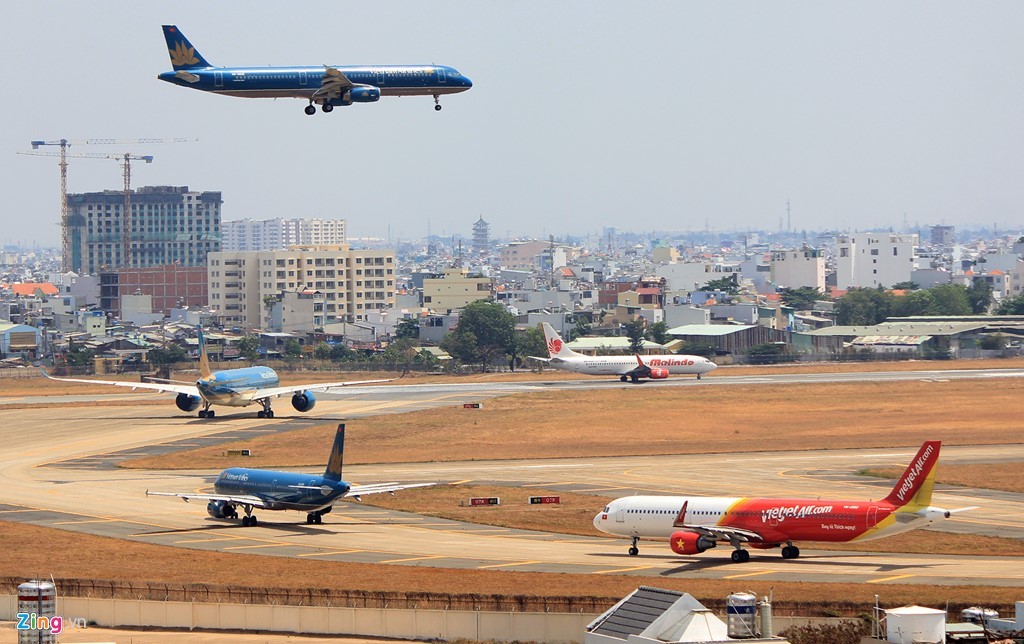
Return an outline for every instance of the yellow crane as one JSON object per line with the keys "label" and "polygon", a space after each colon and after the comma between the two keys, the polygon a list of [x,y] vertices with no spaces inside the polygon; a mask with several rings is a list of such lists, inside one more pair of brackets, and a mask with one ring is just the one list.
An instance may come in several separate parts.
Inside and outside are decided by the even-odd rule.
{"label": "yellow crane", "polygon": [[[147,155],[88,153],[69,153],[67,149],[73,145],[135,145],[165,143],[179,143],[194,142],[198,139],[180,138],[161,139],[156,138],[118,139],[106,138],[76,140],[61,139],[55,140],[34,140],[30,142],[33,151],[18,153],[39,156],[59,156],[60,180],[61,229],[62,272],[69,272],[72,268],[71,245],[67,201],[67,176],[68,158],[106,158],[122,161],[125,196],[125,208],[122,217],[122,258],[124,266],[130,266],[132,224],[131,219],[130,160],[143,160],[147,163],[151,163],[154,157]],[[45,152],[38,149],[44,146],[59,146],[59,152]]]}

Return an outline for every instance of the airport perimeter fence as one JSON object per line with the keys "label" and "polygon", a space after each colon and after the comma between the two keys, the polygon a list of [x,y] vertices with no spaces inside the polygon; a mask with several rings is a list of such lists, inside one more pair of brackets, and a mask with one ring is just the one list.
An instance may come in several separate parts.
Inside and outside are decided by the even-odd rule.
{"label": "airport perimeter fence", "polygon": [[[559,596],[545,597],[517,595],[346,590],[313,588],[307,589],[236,587],[208,584],[133,583],[121,581],[77,579],[54,579],[58,596],[107,599],[112,598],[154,601],[334,607],[351,608],[442,610],[538,613],[569,613],[600,614],[619,601],[621,597],[575,596]],[[843,601],[789,602],[775,598],[773,613],[780,617],[864,617],[871,614],[872,607],[864,603]],[[0,577],[0,594],[15,593],[18,585],[26,581],[24,577]],[[723,613],[727,609],[725,596],[721,598],[702,598],[701,603],[714,612]],[[955,616],[974,604],[951,602],[946,607],[948,615]],[[1016,608],[1013,604],[984,605],[1003,614],[1013,614]]]}

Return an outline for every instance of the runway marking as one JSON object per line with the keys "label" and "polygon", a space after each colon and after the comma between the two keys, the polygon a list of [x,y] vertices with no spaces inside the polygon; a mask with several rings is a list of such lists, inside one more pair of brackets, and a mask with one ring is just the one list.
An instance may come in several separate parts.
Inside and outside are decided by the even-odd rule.
{"label": "runway marking", "polygon": [[193,543],[208,542],[213,542],[234,540],[245,539],[250,539],[248,537],[237,536],[239,537],[222,537],[216,538],[200,539],[186,540],[176,541],[175,544]]}
{"label": "runway marking", "polygon": [[631,488],[619,486],[613,487],[602,487],[594,488],[578,489],[572,490],[572,492],[585,493],[601,491],[623,490]]}
{"label": "runway marking", "polygon": [[912,574],[904,574],[902,575],[898,575],[882,578],[869,580],[865,583],[882,583],[895,580],[908,578],[916,576]]}
{"label": "runway marking", "polygon": [[633,571],[640,570],[650,569],[656,566],[637,566],[635,567],[631,567],[598,571],[594,572],[590,574],[610,574]]}
{"label": "runway marking", "polygon": [[39,510],[27,508],[26,509],[8,510],[4,510],[0,511],[0,514],[13,513],[32,512],[47,511],[45,510]]}
{"label": "runway marking", "polygon": [[486,569],[507,567],[516,566],[523,566],[532,564],[541,563],[541,561],[522,561],[518,562],[514,562],[499,564],[493,564],[489,565],[479,566],[478,569]]}
{"label": "runway marking", "polygon": [[538,483],[524,484],[520,486],[525,488],[534,487],[542,487],[564,485],[572,485],[577,483],[574,481],[565,481],[561,482],[556,482]]}
{"label": "runway marking", "polygon": [[115,519],[90,519],[88,520],[66,521],[54,522],[48,525],[60,525],[83,524],[97,523],[112,522],[118,522],[121,520]]}
{"label": "runway marking", "polygon": [[385,564],[407,562],[412,561],[427,560],[444,558],[448,558],[448,555],[431,555],[429,556],[423,556],[407,558],[388,560],[377,562],[378,563]]}
{"label": "runway marking", "polygon": [[776,571],[766,570],[764,571],[752,572],[733,575],[728,576],[724,576],[723,579],[735,579],[770,574]]}
{"label": "runway marking", "polygon": [[366,552],[365,550],[355,549],[351,549],[349,550],[343,550],[319,552],[307,553],[303,553],[295,556],[299,557],[330,556],[330,555],[347,554]]}
{"label": "runway marking", "polygon": [[473,479],[467,479],[463,480],[450,483],[447,485],[459,485],[469,483],[473,481]]}
{"label": "runway marking", "polygon": [[241,546],[235,546],[225,547],[221,549],[223,550],[251,549],[255,548],[278,547],[292,545],[287,543],[282,542],[280,543],[270,543],[260,544]]}

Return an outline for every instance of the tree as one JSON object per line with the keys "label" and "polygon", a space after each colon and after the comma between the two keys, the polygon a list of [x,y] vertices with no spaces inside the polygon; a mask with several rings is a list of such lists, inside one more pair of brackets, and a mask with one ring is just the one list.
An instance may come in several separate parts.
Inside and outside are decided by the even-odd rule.
{"label": "tree", "polygon": [[933,306],[933,301],[932,294],[927,290],[921,291],[913,291],[903,296],[894,296],[892,301],[891,314],[896,317],[920,316],[927,315]]}
{"label": "tree", "polygon": [[967,296],[973,313],[980,315],[987,314],[992,302],[993,289],[991,284],[984,280],[975,280],[971,285],[967,287]]}
{"label": "tree", "polygon": [[334,361],[341,361],[351,359],[355,353],[350,348],[343,343],[335,343],[331,348],[330,359]]}
{"label": "tree", "polygon": [[947,284],[942,284],[929,289],[932,297],[932,305],[929,310],[928,315],[940,315],[951,316],[970,315],[972,311],[971,303],[967,293],[967,288],[961,285]]}
{"label": "tree", "polygon": [[1004,299],[996,309],[995,312],[998,315],[1024,315],[1024,295],[1019,295],[1005,299]]}
{"label": "tree", "polygon": [[314,357],[319,360],[327,360],[331,359],[332,349],[331,345],[325,342],[319,342],[314,348]]}
{"label": "tree", "polygon": [[590,334],[592,329],[592,318],[584,315],[577,314],[573,316],[573,322],[574,326],[570,331],[567,337],[568,342]]}
{"label": "tree", "polygon": [[516,333],[517,353],[518,355],[527,357],[531,356],[536,357],[546,358],[548,354],[547,347],[542,328],[538,325]]}
{"label": "tree", "polygon": [[643,318],[638,318],[623,325],[627,336],[630,340],[629,349],[631,353],[639,353],[643,350],[644,342],[646,335],[646,320]]}
{"label": "tree", "polygon": [[668,325],[663,321],[662,321],[651,324],[648,330],[648,334],[651,340],[662,345],[666,344],[671,341],[671,337],[668,333]]}
{"label": "tree", "polygon": [[250,361],[254,361],[258,358],[259,338],[254,335],[247,335],[236,342],[241,356]]}
{"label": "tree", "polygon": [[835,308],[836,316],[836,324],[841,325],[866,326],[878,324],[885,320],[890,315],[893,299],[892,294],[880,289],[854,288],[849,290],[847,294],[837,300]]}
{"label": "tree", "polygon": [[502,305],[481,300],[469,304],[461,311],[456,329],[442,340],[441,347],[450,354],[467,363],[479,363],[483,371],[499,356],[509,354],[514,361],[517,355],[515,338],[513,334],[516,319]]}
{"label": "tree", "polygon": [[70,349],[66,357],[68,366],[80,367],[92,365],[95,354],[92,350],[84,347],[80,347],[78,348]]}
{"label": "tree", "polygon": [[912,291],[920,289],[920,285],[912,281],[904,281],[892,285],[892,290],[905,290]]}
{"label": "tree", "polygon": [[708,358],[713,358],[716,354],[716,347],[714,343],[710,341],[683,341],[680,345],[676,352],[677,354],[702,356]]}
{"label": "tree", "polygon": [[785,287],[777,289],[784,305],[799,311],[812,309],[815,302],[830,299],[828,295],[813,287],[786,288]]}
{"label": "tree", "polygon": [[156,347],[149,350],[147,355],[149,362],[155,365],[163,365],[187,361],[189,358],[188,352],[183,348],[176,344],[169,344],[163,347]]}
{"label": "tree", "polygon": [[738,294],[738,272],[730,276],[708,281],[705,285],[699,288],[700,291],[721,291],[733,295]]}
{"label": "tree", "polygon": [[420,330],[418,318],[404,318],[397,323],[395,330],[395,337],[400,339],[403,338],[418,339]]}
{"label": "tree", "polygon": [[297,358],[301,356],[302,352],[302,347],[298,340],[294,338],[289,338],[285,341],[284,348],[284,354],[286,358]]}

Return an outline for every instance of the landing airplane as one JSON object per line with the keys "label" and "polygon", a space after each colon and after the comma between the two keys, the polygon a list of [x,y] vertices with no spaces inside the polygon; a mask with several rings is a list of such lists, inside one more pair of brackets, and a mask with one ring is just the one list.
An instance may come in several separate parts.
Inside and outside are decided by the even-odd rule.
{"label": "landing airplane", "polygon": [[181,411],[190,412],[202,406],[198,413],[199,418],[215,418],[215,410],[211,409],[212,405],[243,407],[256,403],[263,407],[256,415],[260,418],[274,418],[271,399],[284,395],[292,395],[291,404],[297,412],[308,412],[314,408],[316,401],[313,392],[348,386],[388,382],[395,379],[381,379],[313,384],[281,387],[277,373],[271,368],[258,366],[211,372],[205,338],[201,327],[198,328],[200,377],[194,384],[170,381],[165,383],[114,381],[52,377],[40,368],[46,378],[57,381],[108,385],[140,389],[147,389],[177,394],[175,404]]}
{"label": "landing airplane", "polygon": [[215,494],[158,492],[146,491],[147,496],[168,496],[181,498],[188,503],[192,499],[207,501],[207,512],[212,517],[220,519],[238,519],[238,507],[243,509],[242,526],[256,526],[258,521],[253,512],[255,508],[269,510],[290,510],[306,512],[306,524],[321,524],[323,515],[330,513],[335,502],[346,497],[360,499],[362,495],[393,492],[406,489],[430,486],[434,483],[402,484],[392,482],[367,485],[352,485],[342,480],[345,425],[339,424],[329,461],[322,476],[249,468],[229,468],[219,474],[214,484]]}
{"label": "landing airplane", "polygon": [[549,355],[549,358],[531,357],[558,369],[590,375],[617,375],[623,383],[632,380],[635,384],[640,378],[665,379],[671,374],[695,374],[698,380],[702,375],[717,368],[716,364],[704,357],[688,355],[664,354],[660,355],[606,356],[589,356],[577,353],[568,348],[553,327],[545,321],[542,326]]}
{"label": "landing airplane", "polygon": [[594,518],[594,526],[603,532],[632,539],[629,555],[638,555],[637,543],[642,537],[669,538],[671,551],[683,555],[694,555],[717,546],[718,542],[728,542],[734,549],[731,556],[733,563],[747,562],[751,554],[741,546],[762,549],[771,549],[782,545],[781,554],[784,559],[798,558],[800,551],[793,541],[845,542],[870,540],[893,535],[928,526],[955,513],[976,509],[976,506],[947,510],[930,506],[941,441],[928,441],[923,444],[888,496],[879,501],[657,496],[635,496],[616,499]]}
{"label": "landing airplane", "polygon": [[472,81],[452,67],[435,65],[399,65],[252,67],[213,67],[175,25],[163,25],[163,31],[174,71],[159,74],[158,79],[180,86],[229,96],[274,98],[281,97],[301,98],[310,101],[304,112],[309,116],[317,113],[314,104],[320,105],[323,112],[330,113],[337,106],[376,102],[383,96],[433,96],[436,110],[441,110],[439,96],[462,92],[472,88]]}

